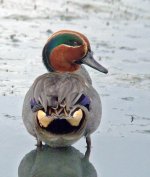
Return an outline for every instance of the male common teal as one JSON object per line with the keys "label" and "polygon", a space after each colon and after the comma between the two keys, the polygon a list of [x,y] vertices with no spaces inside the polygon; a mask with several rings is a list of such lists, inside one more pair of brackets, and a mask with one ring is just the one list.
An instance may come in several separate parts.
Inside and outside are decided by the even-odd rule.
{"label": "male common teal", "polygon": [[23,111],[23,121],[29,133],[35,137],[36,137],[38,146],[42,145],[42,141],[52,147],[62,147],[71,145],[82,137],[86,137],[86,141],[89,148],[91,144],[90,134],[94,132],[98,127],[100,123],[102,110],[100,98],[98,94],[94,88],[93,88],[91,79],[87,71],[82,64],[85,64],[101,72],[106,73],[108,72],[107,69],[102,66],[94,60],[89,41],[84,35],[80,33],[75,31],[66,30],[62,30],[53,34],[48,40],[43,49],[43,62],[49,72],[40,76],[36,79],[31,87],[27,93],[24,100]]}

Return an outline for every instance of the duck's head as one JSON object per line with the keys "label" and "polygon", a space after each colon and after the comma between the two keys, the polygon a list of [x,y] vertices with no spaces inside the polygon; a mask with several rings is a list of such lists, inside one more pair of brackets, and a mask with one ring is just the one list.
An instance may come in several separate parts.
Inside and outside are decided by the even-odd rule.
{"label": "duck's head", "polygon": [[80,33],[75,31],[66,30],[62,30],[53,34],[48,40],[43,49],[43,54],[42,52],[43,57],[43,61],[46,67],[49,71],[64,72],[73,72],[79,69],[81,64],[85,64],[101,72],[106,73],[109,71],[93,59],[93,53],[91,50],[90,44],[88,40],[84,35]]}

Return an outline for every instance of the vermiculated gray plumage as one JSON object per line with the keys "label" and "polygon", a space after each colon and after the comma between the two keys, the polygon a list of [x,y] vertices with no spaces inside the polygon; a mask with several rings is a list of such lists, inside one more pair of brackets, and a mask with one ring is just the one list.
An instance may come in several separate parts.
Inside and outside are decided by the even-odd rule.
{"label": "vermiculated gray plumage", "polygon": [[[23,120],[26,127],[29,133],[36,137],[37,140],[42,142],[43,141],[47,143],[48,145],[56,147],[59,146],[66,146],[70,145],[79,139],[83,136],[87,137],[96,130],[99,125],[101,118],[101,102],[98,94],[94,88],[93,88],[91,80],[89,75],[85,68],[81,67],[77,72],[71,73],[47,73],[37,78],[27,93],[25,97],[23,108]],[[35,101],[40,103],[43,107],[45,112],[47,111],[47,106],[51,107],[56,108],[65,100],[66,108],[68,112],[71,111],[77,107],[76,103],[82,94],[87,95],[90,100],[90,104],[89,109],[81,105],[77,105],[84,110],[86,119],[86,124],[81,128],[83,129],[75,133],[70,134],[56,135],[48,133],[46,131],[39,128],[36,118],[36,113],[32,112],[30,105],[31,99],[35,99]]]}

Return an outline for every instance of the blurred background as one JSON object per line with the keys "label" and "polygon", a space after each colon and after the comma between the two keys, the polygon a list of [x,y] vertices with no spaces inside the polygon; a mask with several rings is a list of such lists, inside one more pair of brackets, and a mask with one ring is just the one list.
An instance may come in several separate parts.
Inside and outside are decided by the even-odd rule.
{"label": "blurred background", "polygon": [[[32,137],[27,134],[21,119],[21,111],[24,96],[36,77],[47,72],[42,63],[41,54],[42,56],[42,49],[49,36],[53,33],[61,29],[69,29],[79,31],[86,35],[91,43],[91,47],[97,60],[109,70],[108,74],[104,75],[86,66],[92,78],[94,87],[96,88],[102,99],[103,111],[103,115],[101,125],[97,132],[93,136],[96,147],[99,141],[108,138],[108,142],[112,142],[112,138],[118,138],[122,141],[126,141],[130,137],[137,140],[135,144],[135,149],[139,144],[143,145],[139,151],[150,153],[148,147],[150,132],[150,0],[88,0],[84,1],[78,0],[24,0],[20,1],[14,0],[0,0],[0,103],[1,107],[0,112],[0,138],[2,143],[1,150],[3,156],[7,155],[6,150],[11,144],[13,147],[13,154],[17,153],[19,149],[17,145],[23,148],[23,143],[33,147]],[[137,172],[137,174],[125,172],[126,177],[130,176],[139,177],[148,177],[148,171],[150,173],[148,165],[150,161],[144,159],[148,156],[142,154],[141,159],[145,161],[142,170]],[[111,176],[117,176],[113,167],[110,171]],[[8,164],[8,158],[0,163]],[[109,176],[109,172],[105,172],[103,177]],[[19,157],[27,151],[28,147]],[[105,169],[105,165],[102,165],[102,169]],[[9,155],[13,157],[12,152]],[[134,143],[131,143],[134,148]],[[123,177],[121,170],[120,174]],[[135,157],[135,164],[137,160]]]}

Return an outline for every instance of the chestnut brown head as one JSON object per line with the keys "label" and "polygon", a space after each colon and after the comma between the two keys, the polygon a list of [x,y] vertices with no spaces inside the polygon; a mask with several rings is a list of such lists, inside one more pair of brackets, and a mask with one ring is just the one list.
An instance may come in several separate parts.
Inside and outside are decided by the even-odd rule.
{"label": "chestnut brown head", "polygon": [[105,68],[95,61],[93,57],[93,53],[91,50],[90,44],[88,40],[84,35],[80,33],[75,31],[66,30],[62,30],[53,34],[48,40],[43,50],[43,61],[46,67],[49,71],[64,72],[73,72],[79,69],[81,64],[85,64],[101,72],[105,73],[109,72]]}

